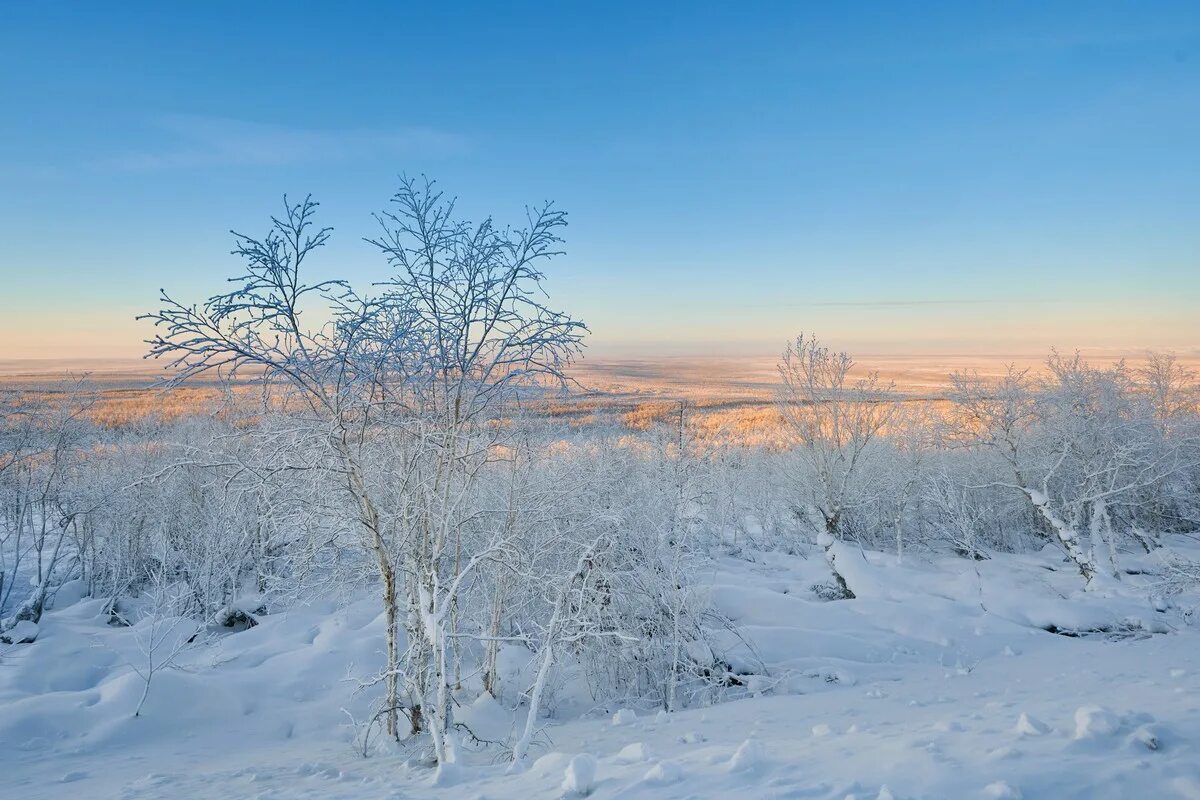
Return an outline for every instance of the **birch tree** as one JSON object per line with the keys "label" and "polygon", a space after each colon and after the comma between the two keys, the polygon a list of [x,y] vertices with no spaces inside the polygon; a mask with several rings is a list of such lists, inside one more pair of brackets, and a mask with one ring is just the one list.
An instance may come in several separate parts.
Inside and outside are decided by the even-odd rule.
{"label": "birch tree", "polygon": [[[448,687],[459,594],[472,570],[512,547],[502,535],[470,543],[466,536],[475,513],[470,503],[480,475],[504,437],[503,410],[526,388],[565,381],[563,370],[580,347],[585,326],[544,304],[540,265],[557,254],[566,215],[549,204],[528,212],[525,226],[515,229],[457,219],[454,204],[427,181],[404,178],[388,209],[377,216],[381,233],[370,240],[386,257],[393,271],[372,296],[358,294],[342,279],[307,283],[303,270],[310,256],[326,244],[332,231],[315,226],[316,202],[288,203],[262,239],[235,233],[235,253],[246,262],[245,272],[231,279],[236,288],[199,306],[182,304],[163,292],[161,310],[148,316],[159,329],[150,343],[152,357],[167,357],[173,383],[216,372],[226,381],[253,374],[299,427],[302,441],[319,444],[324,457],[290,464],[285,453],[276,471],[319,469],[333,475],[345,491],[360,531],[360,545],[376,564],[386,618],[385,721],[388,734],[399,739],[398,713],[404,707],[412,734],[430,733],[438,762],[453,758],[444,738],[451,724]],[[327,321],[310,326],[303,321],[324,311]],[[408,642],[402,660],[401,628]]]}
{"label": "birch tree", "polygon": [[1174,475],[1183,465],[1179,449],[1158,447],[1148,406],[1134,391],[1124,363],[1102,370],[1089,365],[1077,354],[1068,358],[1055,353],[1047,361],[1047,377],[1037,382],[1026,372],[1012,368],[997,382],[982,381],[977,375],[954,374],[952,397],[959,411],[961,436],[1001,458],[1009,477],[996,483],[1023,494],[1092,590],[1121,579],[1116,550],[1121,533],[1114,529],[1113,509],[1135,502],[1140,492]]}
{"label": "birch tree", "polygon": [[796,445],[796,452],[805,468],[795,512],[802,523],[807,523],[814,512],[818,519],[817,544],[822,548],[842,595],[851,598],[855,596],[839,566],[840,545],[846,535],[846,516],[867,500],[869,493],[863,482],[865,461],[871,458],[871,447],[892,418],[896,410],[894,384],[884,383],[875,371],[858,378],[850,376],[854,362],[848,353],[831,351],[814,337],[801,335],[788,345],[777,367],[781,382],[777,397],[778,406]]}

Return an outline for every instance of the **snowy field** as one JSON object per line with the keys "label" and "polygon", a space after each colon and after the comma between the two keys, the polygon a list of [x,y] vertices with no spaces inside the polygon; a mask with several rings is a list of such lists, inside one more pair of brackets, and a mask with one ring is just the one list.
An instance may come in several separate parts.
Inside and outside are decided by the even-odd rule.
{"label": "snowy field", "polygon": [[[1119,594],[1080,591],[1079,576],[1053,547],[1037,554],[1001,555],[976,563],[959,558],[905,560],[876,553],[845,567],[859,598],[825,603],[810,588],[828,577],[823,558],[745,551],[719,556],[706,574],[713,604],[734,623],[727,642],[731,664],[745,676],[744,698],[668,714],[645,708],[589,707],[582,692],[565,685],[540,737],[531,768],[510,775],[497,749],[463,743],[459,761],[436,771],[402,747],[370,746],[363,757],[353,721],[368,713],[374,699],[356,683],[380,668],[383,621],[373,597],[338,607],[320,603],[259,617],[259,625],[186,652],[176,667],[156,674],[140,717],[132,717],[145,684],[134,671],[137,629],[109,626],[100,600],[77,598],[66,585],[42,620],[35,643],[5,646],[0,666],[0,796],[15,798],[510,798],[591,796],[602,798],[1200,798],[1200,634],[1189,621],[1190,596],[1152,605],[1149,591],[1131,574]],[[520,719],[487,696],[456,712],[481,739],[509,739]],[[511,673],[530,668],[515,648],[502,655]],[[1126,569],[1154,571],[1157,559],[1130,557]],[[1047,632],[1050,626],[1065,632],[1104,628],[1111,633],[1070,636]]]}

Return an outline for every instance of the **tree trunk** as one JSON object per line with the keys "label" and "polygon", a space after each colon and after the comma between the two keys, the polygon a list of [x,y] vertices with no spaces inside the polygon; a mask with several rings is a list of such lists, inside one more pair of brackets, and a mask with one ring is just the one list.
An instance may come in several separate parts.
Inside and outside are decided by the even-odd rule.
{"label": "tree trunk", "polygon": [[399,656],[397,637],[397,610],[395,576],[391,565],[385,558],[381,558],[380,568],[383,585],[383,600],[385,608],[386,626],[386,650],[387,672],[385,684],[386,690],[386,722],[388,737],[399,740],[397,712],[399,706],[398,683]]}
{"label": "tree trunk", "polygon": [[366,484],[356,461],[342,448],[343,456],[347,466],[349,488],[359,507],[360,519],[366,532],[367,546],[375,557],[381,578],[386,627],[385,706],[385,716],[387,735],[395,740],[399,740],[398,723],[399,695],[398,689],[399,667],[397,604],[395,571],[380,526],[379,516],[366,488]]}
{"label": "tree trunk", "polygon": [[504,587],[502,583],[496,590],[492,602],[492,606],[489,624],[489,638],[485,643],[482,682],[484,691],[488,693],[494,698],[498,697],[498,655],[500,647],[499,637],[502,629],[504,597]]}
{"label": "tree trunk", "polygon": [[1095,564],[1090,555],[1081,546],[1078,531],[1051,508],[1047,495],[1037,490],[1021,487],[1039,514],[1052,528],[1068,556],[1075,563],[1089,588],[1097,574]]}
{"label": "tree trunk", "polygon": [[560,594],[548,626],[541,655],[541,662],[530,695],[529,708],[523,732],[513,748],[512,768],[520,769],[525,759],[535,731],[542,697],[554,659],[554,641],[558,634],[558,626],[563,600]]}
{"label": "tree trunk", "polygon": [[818,538],[818,545],[822,547],[827,563],[830,568],[837,586],[845,599],[855,599],[856,595],[849,586],[837,563],[837,546],[840,542],[840,538],[837,534],[838,520],[838,514],[825,517],[826,528]]}

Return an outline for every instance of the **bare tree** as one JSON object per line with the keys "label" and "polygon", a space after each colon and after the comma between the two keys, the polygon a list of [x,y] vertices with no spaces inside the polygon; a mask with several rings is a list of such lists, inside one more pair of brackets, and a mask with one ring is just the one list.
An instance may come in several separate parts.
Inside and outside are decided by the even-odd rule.
{"label": "bare tree", "polygon": [[939,435],[937,420],[925,403],[897,405],[897,410],[888,439],[890,458],[882,459],[877,468],[883,470],[881,505],[894,538],[897,561],[903,561],[907,537],[905,523],[914,501],[919,501],[919,488],[925,480],[928,456],[935,446]]}
{"label": "bare tree", "polygon": [[863,481],[865,460],[870,458],[870,448],[895,414],[894,384],[883,383],[875,371],[855,380],[850,373],[855,363],[847,353],[828,350],[815,337],[801,335],[786,348],[778,367],[781,383],[778,393],[778,406],[797,446],[796,450],[806,469],[801,481],[801,495],[807,502],[794,508],[798,518],[806,523],[813,511],[819,518],[818,544],[823,550],[843,596],[855,597],[838,564],[839,545],[846,533],[846,516],[869,496]]}
{"label": "bare tree", "polygon": [[1194,415],[1200,402],[1197,392],[1196,374],[1182,365],[1174,354],[1149,352],[1145,366],[1138,370],[1138,375],[1150,398],[1156,419],[1164,426]]}
{"label": "bare tree", "polygon": [[178,668],[180,658],[189,650],[197,646],[204,626],[186,613],[189,604],[186,588],[172,583],[166,572],[166,557],[164,552],[157,568],[152,574],[141,598],[144,606],[140,620],[125,620],[131,627],[137,655],[126,662],[143,682],[143,689],[133,713],[133,717],[139,717],[148,697],[154,678],[164,671]]}
{"label": "bare tree", "polygon": [[8,607],[21,570],[30,570],[33,589],[7,618],[0,620],[0,634],[23,621],[37,623],[65,565],[79,553],[70,546],[80,518],[86,514],[87,500],[77,495],[77,475],[89,426],[87,415],[95,403],[95,396],[84,379],[63,384],[54,391],[38,399],[28,399],[19,407],[5,410],[0,422],[3,445],[0,449],[0,495],[3,506],[3,518],[0,522],[0,610]]}
{"label": "bare tree", "polygon": [[1124,363],[1102,370],[1090,366],[1078,354],[1066,358],[1054,352],[1047,361],[1048,377],[1040,382],[1011,367],[1002,379],[991,384],[973,375],[954,374],[952,397],[960,413],[959,428],[962,438],[997,455],[1006,466],[1009,478],[995,483],[1021,492],[1082,575],[1089,589],[1104,585],[1121,577],[1117,563],[1118,532],[1114,530],[1113,509],[1136,501],[1140,492],[1175,474],[1183,465],[1178,448],[1161,448],[1153,428],[1151,414],[1134,391]]}
{"label": "bare tree", "polygon": [[[382,391],[407,376],[410,318],[405,309],[357,297],[342,280],[305,283],[301,271],[309,256],[327,243],[332,229],[313,227],[317,204],[309,198],[293,205],[285,200],[285,215],[272,218],[269,232],[260,240],[234,232],[234,254],[244,259],[247,271],[228,280],[238,287],[229,293],[213,296],[201,306],[186,305],[161,292],[162,309],[142,317],[154,321],[158,333],[149,341],[151,358],[168,357],[172,385],[214,371],[226,382],[245,374],[261,379],[265,391],[287,394],[281,404],[298,403],[306,437],[322,441],[332,458],[326,468],[338,472],[358,514],[364,548],[374,556],[381,581],[387,625],[387,670],[394,677],[398,665],[396,577],[383,528],[363,471],[362,450],[377,407],[388,396]],[[314,301],[333,308],[333,321],[314,328],[302,324],[306,311],[315,311]],[[389,709],[398,706],[395,677],[387,681]],[[395,710],[388,717],[388,733],[396,735]]]}
{"label": "bare tree", "polygon": [[501,419],[524,390],[546,385],[565,385],[564,369],[579,349],[586,327],[543,303],[541,263],[557,255],[566,216],[549,204],[527,211],[526,225],[518,229],[499,228],[489,218],[476,225],[456,218],[454,201],[443,196],[430,181],[404,180],[387,211],[377,216],[382,235],[370,240],[386,255],[395,272],[383,295],[384,304],[407,309],[414,316],[419,370],[409,382],[412,414],[424,446],[419,465],[422,491],[414,496],[406,523],[408,540],[402,563],[410,612],[407,618],[410,712],[414,725],[428,709],[435,755],[441,763],[447,755],[442,735],[451,728],[448,693],[458,613],[459,592],[469,572],[509,547],[501,533],[478,543],[474,553],[465,536],[472,513],[467,499],[475,492],[481,471],[493,460],[512,430]]}
{"label": "bare tree", "polygon": [[[612,546],[611,537],[602,535],[582,549],[572,567],[563,574],[542,583],[542,589],[549,597],[550,615],[546,623],[535,623],[540,635],[537,645],[537,668],[529,695],[528,708],[524,726],[513,747],[512,756],[513,768],[522,769],[535,733],[547,684],[556,661],[590,639],[609,637],[620,639],[633,639],[629,635],[597,625],[596,604],[605,602],[606,590],[603,576],[596,568],[603,550]],[[556,536],[560,545],[566,543]]]}
{"label": "bare tree", "polygon": [[[543,304],[540,263],[556,255],[566,216],[549,205],[528,213],[527,226],[515,230],[496,227],[490,219],[476,225],[454,218],[454,205],[429,182],[403,179],[390,209],[377,217],[383,233],[370,241],[385,253],[394,271],[375,297],[358,296],[343,280],[304,283],[300,266],[328,240],[330,229],[314,227],[315,202],[290,203],[262,240],[236,234],[235,254],[246,260],[247,272],[231,280],[239,287],[198,307],[180,304],[164,293],[162,310],[148,316],[159,328],[149,355],[169,357],[176,382],[216,370],[225,380],[256,373],[266,390],[282,395],[277,404],[302,425],[300,439],[320,445],[326,457],[292,461],[285,452],[273,471],[320,469],[337,477],[352,502],[364,550],[374,560],[381,583],[387,631],[384,714],[389,735],[398,737],[397,715],[402,705],[399,676],[404,675],[411,733],[430,732],[439,763],[453,756],[443,739],[451,724],[448,689],[459,595],[469,573],[489,559],[501,558],[511,546],[503,535],[470,542],[465,534],[475,513],[470,501],[481,473],[507,433],[499,418],[523,388],[566,381],[562,370],[581,346],[584,325]],[[302,324],[303,315],[325,306],[331,321],[313,328]],[[401,659],[400,626],[407,633],[407,650]],[[401,622],[399,589],[403,588],[405,612]]]}

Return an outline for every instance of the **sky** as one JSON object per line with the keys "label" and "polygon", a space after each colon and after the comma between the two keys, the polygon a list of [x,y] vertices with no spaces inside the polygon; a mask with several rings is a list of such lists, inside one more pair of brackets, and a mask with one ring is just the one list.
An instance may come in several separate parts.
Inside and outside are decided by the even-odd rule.
{"label": "sky", "polygon": [[342,277],[364,286],[387,275],[384,260],[364,242],[402,173],[435,177],[470,219],[520,220],[525,206],[550,199],[570,214],[565,254],[547,267],[547,289],[555,304],[589,324],[595,356],[771,353],[801,330],[857,352],[971,353],[1042,352],[1048,348],[1200,350],[1200,2],[763,3],[77,3],[0,1],[0,358],[139,356],[148,330],[133,317],[154,308],[160,286],[181,299],[202,301],[238,270],[228,230],[260,233],[288,195],[313,194],[335,238],[312,266],[314,277]]}

